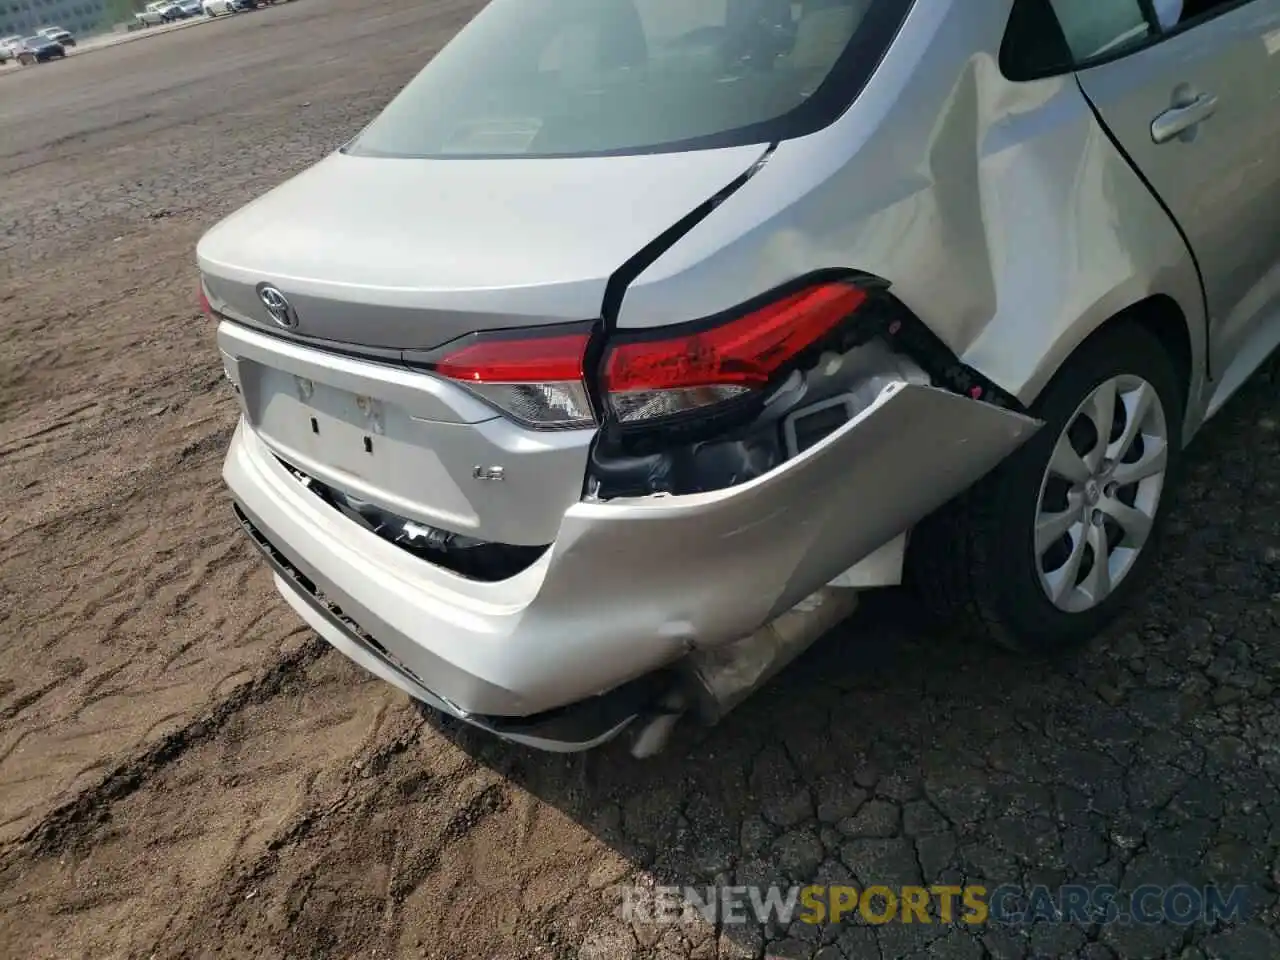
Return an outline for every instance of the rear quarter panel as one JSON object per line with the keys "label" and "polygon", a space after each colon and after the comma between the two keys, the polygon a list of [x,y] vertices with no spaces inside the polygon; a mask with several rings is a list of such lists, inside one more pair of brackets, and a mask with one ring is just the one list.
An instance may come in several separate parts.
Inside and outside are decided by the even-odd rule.
{"label": "rear quarter panel", "polygon": [[809,271],[846,266],[879,275],[965,362],[1028,404],[1033,401],[1065,359],[1091,333],[1121,310],[1155,293],[1172,297],[1188,321],[1195,372],[1203,370],[1204,318],[1199,282],[1193,260],[1174,225],[1097,123],[1073,76],[1016,84],[1001,75],[997,54],[1010,6],[997,0],[917,2],[895,44],[857,103],[835,124],[811,136],[783,142],[753,179],[643,272],[626,292],[617,321],[622,328],[656,326],[714,314]]}

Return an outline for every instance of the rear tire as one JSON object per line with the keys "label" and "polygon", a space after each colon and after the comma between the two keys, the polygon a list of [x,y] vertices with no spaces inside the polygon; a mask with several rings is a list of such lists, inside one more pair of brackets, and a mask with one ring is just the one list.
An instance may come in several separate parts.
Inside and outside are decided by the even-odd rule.
{"label": "rear tire", "polygon": [[[1098,634],[1143,587],[1159,549],[1164,518],[1180,460],[1184,389],[1161,342],[1139,325],[1127,323],[1108,328],[1091,338],[1067,361],[1031,409],[1046,424],[1025,445],[970,490],[921,523],[912,534],[906,580],[931,612],[1009,650],[1047,656],[1076,646]],[[1114,396],[1111,435],[1100,445],[1096,422],[1106,416],[1108,395]],[[1108,563],[1095,565],[1093,558],[1105,551]],[[1135,432],[1137,437],[1125,451],[1121,445]]]}

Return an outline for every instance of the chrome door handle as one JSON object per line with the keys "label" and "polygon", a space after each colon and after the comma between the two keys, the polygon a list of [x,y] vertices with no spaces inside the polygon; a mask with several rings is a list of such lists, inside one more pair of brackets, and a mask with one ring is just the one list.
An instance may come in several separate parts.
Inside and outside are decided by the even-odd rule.
{"label": "chrome door handle", "polygon": [[1201,94],[1189,103],[1172,107],[1157,116],[1151,123],[1151,137],[1156,144],[1163,144],[1192,132],[1201,123],[1213,115],[1218,107],[1218,98],[1210,94]]}

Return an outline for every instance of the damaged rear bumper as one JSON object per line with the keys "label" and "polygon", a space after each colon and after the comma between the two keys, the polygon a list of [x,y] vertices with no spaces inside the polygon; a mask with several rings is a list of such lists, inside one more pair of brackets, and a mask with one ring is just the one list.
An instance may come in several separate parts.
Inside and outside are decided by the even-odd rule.
{"label": "damaged rear bumper", "polygon": [[242,527],[274,572],[277,589],[316,632],[351,660],[395,685],[428,706],[508,740],[559,753],[585,750],[609,740],[666,692],[669,686],[666,678],[651,673],[624,684],[605,695],[526,717],[494,717],[468,714],[427,687],[426,683],[327,597],[279,551],[237,506],[234,511]]}
{"label": "damaged rear bumper", "polygon": [[474,582],[427,563],[357,525],[308,492],[243,422],[237,431],[223,471],[247,530],[272,562],[281,592],[311,625],[350,658],[419,699],[504,737],[547,749],[581,749],[608,740],[660,693],[652,674],[754,634],[979,478],[1028,438],[1039,424],[1026,416],[923,385],[891,383],[868,408],[822,441],[755,480],[716,492],[575,503],[564,513],[554,545],[530,568],[501,582]]}

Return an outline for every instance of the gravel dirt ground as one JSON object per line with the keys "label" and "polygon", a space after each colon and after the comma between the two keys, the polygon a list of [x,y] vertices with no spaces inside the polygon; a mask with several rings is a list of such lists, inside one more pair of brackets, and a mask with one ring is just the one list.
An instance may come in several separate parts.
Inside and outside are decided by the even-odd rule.
{"label": "gravel dirt ground", "polygon": [[[1146,605],[1068,664],[1042,665],[1007,659],[914,624],[892,596],[871,605],[717,729],[693,734],[663,758],[639,765],[615,748],[571,759],[537,755],[420,717],[401,695],[329,652],[276,597],[266,570],[236,528],[218,474],[237,408],[221,381],[210,329],[196,310],[193,244],[207,225],[349,138],[473,11],[479,0],[309,0],[0,77],[0,956],[19,957],[321,956],[554,957],[905,957],[1278,958],[1276,902],[1280,870],[1280,645],[1280,403],[1275,362],[1249,385],[1194,446],[1163,566]],[[1232,926],[808,927],[626,924],[617,914],[617,884],[785,883],[789,881],[1157,884],[1176,880],[1250,887],[1249,917]]]}

